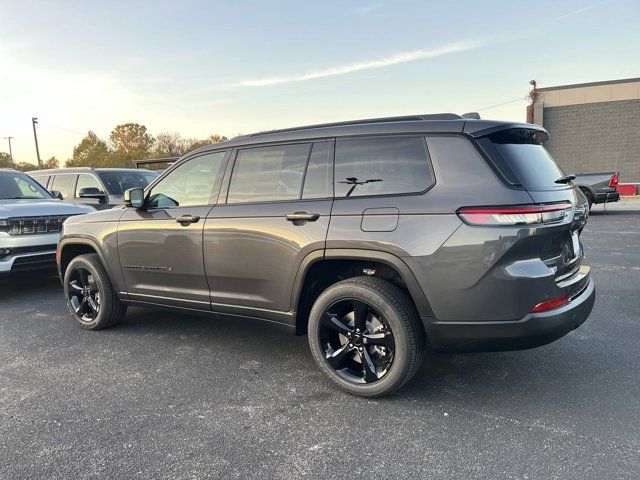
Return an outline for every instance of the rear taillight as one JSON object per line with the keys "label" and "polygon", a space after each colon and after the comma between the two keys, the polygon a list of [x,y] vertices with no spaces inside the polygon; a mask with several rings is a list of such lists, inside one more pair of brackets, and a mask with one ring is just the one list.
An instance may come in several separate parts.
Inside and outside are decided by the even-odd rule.
{"label": "rear taillight", "polygon": [[531,309],[531,313],[537,313],[546,311],[561,307],[567,303],[569,299],[567,294],[561,296],[554,299],[539,303]]}
{"label": "rear taillight", "polygon": [[556,204],[534,205],[494,207],[467,207],[459,209],[457,213],[463,221],[471,225],[502,226],[527,225],[551,223],[562,221],[573,206],[567,203],[560,203]]}
{"label": "rear taillight", "polygon": [[617,174],[615,174],[611,176],[609,184],[609,187],[613,188],[617,188],[619,184],[619,175]]}

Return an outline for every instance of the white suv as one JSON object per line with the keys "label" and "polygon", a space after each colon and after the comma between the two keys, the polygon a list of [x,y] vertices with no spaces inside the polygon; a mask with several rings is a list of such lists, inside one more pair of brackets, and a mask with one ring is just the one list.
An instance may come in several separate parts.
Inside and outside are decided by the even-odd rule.
{"label": "white suv", "polygon": [[69,216],[87,213],[96,210],[89,206],[64,203],[56,198],[39,184],[25,174],[11,169],[0,169],[0,274],[18,271],[55,267],[55,249],[62,228],[62,224]]}

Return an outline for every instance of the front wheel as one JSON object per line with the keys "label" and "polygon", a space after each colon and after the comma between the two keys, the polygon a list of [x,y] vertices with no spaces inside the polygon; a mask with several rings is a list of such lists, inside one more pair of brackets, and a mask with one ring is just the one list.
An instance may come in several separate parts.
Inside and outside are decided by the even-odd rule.
{"label": "front wheel", "polygon": [[353,394],[369,397],[378,397],[395,391],[411,379],[420,366],[426,343],[423,329],[417,312],[407,295],[393,284],[374,277],[358,277],[336,283],[324,291],[317,299],[310,313],[309,328],[309,344],[314,359],[322,371],[341,388]]}
{"label": "front wheel", "polygon": [[97,254],[88,254],[75,257],[69,264],[64,275],[64,290],[67,306],[72,316],[82,328],[90,330],[97,330],[108,327],[122,319],[126,312],[126,307],[119,299],[113,289],[106,271]]}

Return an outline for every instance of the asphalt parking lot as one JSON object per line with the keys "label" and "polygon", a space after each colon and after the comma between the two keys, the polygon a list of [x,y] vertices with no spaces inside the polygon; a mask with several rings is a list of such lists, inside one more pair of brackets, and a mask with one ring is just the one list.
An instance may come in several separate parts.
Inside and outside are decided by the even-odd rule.
{"label": "asphalt parking lot", "polygon": [[70,321],[56,277],[23,276],[0,281],[0,478],[317,478],[371,477],[376,478],[638,478],[640,470],[640,201],[596,208],[582,237],[597,285],[597,299],[591,318],[579,329],[551,345],[529,351],[482,354],[442,354],[430,356],[415,380],[392,397],[376,400],[359,399],[338,391],[315,368],[304,337],[294,337],[266,325],[248,320],[225,321],[132,309],[121,325],[101,332],[85,332]]}

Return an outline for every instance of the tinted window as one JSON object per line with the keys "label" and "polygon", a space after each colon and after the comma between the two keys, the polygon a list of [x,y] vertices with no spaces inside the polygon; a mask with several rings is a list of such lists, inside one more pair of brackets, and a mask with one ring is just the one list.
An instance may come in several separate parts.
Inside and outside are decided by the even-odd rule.
{"label": "tinted window", "polygon": [[502,174],[509,183],[534,189],[539,188],[567,188],[566,184],[556,184],[554,181],[565,175],[546,150],[540,143],[547,137],[544,133],[533,130],[521,129],[511,129],[495,133],[478,141],[487,154],[494,165]]}
{"label": "tinted window", "polygon": [[244,149],[238,152],[231,179],[227,202],[231,203],[288,200],[301,198],[302,182],[305,167],[309,154],[310,144],[285,145]]}
{"label": "tinted window", "polygon": [[0,172],[0,199],[38,199],[51,198],[51,196],[39,185],[29,177],[21,173],[14,172],[4,173]]}
{"label": "tinted window", "polygon": [[105,184],[109,194],[121,196],[125,191],[131,188],[146,188],[158,175],[157,173],[149,171],[123,170],[119,171],[105,171],[103,170],[98,173]]}
{"label": "tinted window", "polygon": [[332,196],[332,179],[330,149],[330,142],[319,142],[313,144],[313,146],[308,165],[305,177],[303,193],[303,198],[324,198]]}
{"label": "tinted window", "polygon": [[97,179],[93,175],[85,174],[79,174],[77,182],[75,195],[78,199],[80,190],[84,188],[96,188],[102,192],[103,188]]}
{"label": "tinted window", "polygon": [[336,141],[335,164],[335,197],[413,193],[422,192],[433,184],[433,177],[430,169],[423,137],[380,137],[374,138],[340,139]]}
{"label": "tinted window", "polygon": [[209,204],[212,191],[226,152],[217,152],[194,158],[180,165],[154,186],[150,194],[149,203],[149,208],[163,208],[180,206],[203,205]]}
{"label": "tinted window", "polygon": [[50,187],[51,191],[55,190],[59,191],[64,199],[68,198],[75,175],[71,174],[62,174],[60,175],[55,175],[52,183]]}

